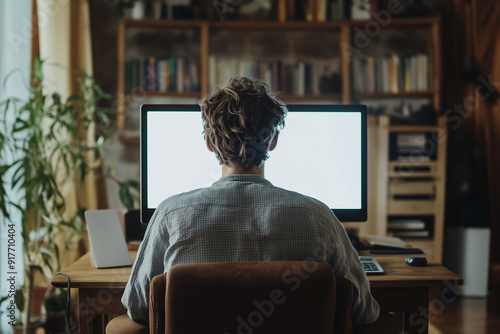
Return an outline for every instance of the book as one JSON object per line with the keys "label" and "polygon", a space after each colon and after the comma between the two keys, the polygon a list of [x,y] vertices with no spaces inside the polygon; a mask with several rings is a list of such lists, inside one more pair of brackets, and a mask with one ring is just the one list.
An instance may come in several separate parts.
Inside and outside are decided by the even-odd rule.
{"label": "book", "polygon": [[154,57],[149,57],[149,60],[147,66],[148,76],[147,74],[148,80],[147,89],[150,90],[154,91],[158,89],[157,84],[157,77],[156,58]]}
{"label": "book", "polygon": [[181,93],[184,92],[184,77],[183,73],[184,65],[184,60],[182,57],[178,57],[177,60],[176,67],[177,73],[176,80],[177,92]]}
{"label": "book", "polygon": [[127,61],[125,64],[125,89],[128,90],[132,90],[134,86],[133,79],[133,61]]}
{"label": "book", "polygon": [[316,7],[316,18],[318,22],[322,22],[326,21],[327,14],[327,10],[328,0],[317,0]]}
{"label": "book", "polygon": [[169,66],[169,84],[168,91],[172,91],[173,92],[177,90],[177,76],[176,63],[176,59],[174,58],[169,58],[168,62]]}
{"label": "book", "polygon": [[374,235],[365,235],[363,238],[368,244],[374,247],[380,247],[399,248],[403,249],[404,248],[409,248],[410,246],[404,241],[399,238],[395,237],[378,236]]}
{"label": "book", "polygon": [[425,227],[425,222],[421,220],[390,220],[388,223],[388,229],[391,230],[413,230],[424,229]]}
{"label": "book", "polygon": [[430,236],[430,232],[426,230],[419,230],[415,231],[392,231],[393,234],[398,237],[428,237]]}

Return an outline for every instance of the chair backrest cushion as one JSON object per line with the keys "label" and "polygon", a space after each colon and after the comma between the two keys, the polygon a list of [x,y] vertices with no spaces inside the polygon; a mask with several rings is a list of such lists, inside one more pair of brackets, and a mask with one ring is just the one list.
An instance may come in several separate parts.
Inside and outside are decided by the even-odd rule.
{"label": "chair backrest cushion", "polygon": [[189,333],[246,334],[257,333],[348,333],[352,331],[351,317],[352,285],[349,281],[341,278],[337,283],[332,269],[327,263],[313,262],[280,261],[282,262],[241,262],[190,264],[175,266],[167,273],[155,277],[151,283],[150,304],[150,333],[166,333],[170,334]]}

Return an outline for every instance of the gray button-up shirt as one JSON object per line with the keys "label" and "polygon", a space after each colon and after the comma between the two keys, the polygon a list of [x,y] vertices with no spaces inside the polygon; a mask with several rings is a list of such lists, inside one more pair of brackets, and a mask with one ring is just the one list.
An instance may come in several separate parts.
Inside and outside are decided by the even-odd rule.
{"label": "gray button-up shirt", "polygon": [[148,323],[148,301],[150,280],[155,276],[166,272],[175,265],[193,263],[253,261],[314,261],[329,262],[337,276],[342,276],[354,283],[354,299],[352,309],[354,325],[371,323],[377,319],[380,307],[371,295],[368,281],[356,251],[352,246],[343,227],[329,208],[316,199],[276,187],[259,175],[226,175],[209,187],[195,190],[170,197],[161,203],[152,217],[138,252],[122,301],[131,319]]}

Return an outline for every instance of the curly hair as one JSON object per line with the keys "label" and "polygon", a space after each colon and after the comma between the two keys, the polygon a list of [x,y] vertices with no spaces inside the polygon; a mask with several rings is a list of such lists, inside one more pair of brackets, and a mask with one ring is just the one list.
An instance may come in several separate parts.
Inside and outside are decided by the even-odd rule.
{"label": "curly hair", "polygon": [[254,166],[259,166],[269,157],[268,153],[270,145],[277,132],[284,127],[284,119],[287,113],[286,105],[275,97],[266,83],[260,80],[246,77],[234,77],[225,85],[204,99],[200,103],[204,128],[216,156],[220,164],[229,165],[238,165],[248,169]]}

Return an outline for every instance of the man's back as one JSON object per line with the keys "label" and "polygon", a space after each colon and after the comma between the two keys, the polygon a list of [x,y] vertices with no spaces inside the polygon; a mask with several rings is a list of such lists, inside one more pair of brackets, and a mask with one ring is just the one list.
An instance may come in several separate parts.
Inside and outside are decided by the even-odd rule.
{"label": "man's back", "polygon": [[313,257],[318,261],[327,261],[327,239],[333,232],[332,215],[329,209],[321,203],[311,198],[275,187],[260,175],[227,175],[210,187],[174,196],[168,199],[159,207],[160,215],[163,213],[169,240],[166,269],[178,264],[189,263],[209,262],[302,260]]}
{"label": "man's back", "polygon": [[[240,174],[224,176],[210,187],[196,190],[170,197],[159,206],[150,222],[143,244],[149,244],[148,249],[140,250],[133,271],[132,277],[145,277],[145,282],[132,282],[127,286],[127,290],[135,288],[139,290],[139,294],[147,297],[147,279],[164,272],[176,265],[190,263],[255,261],[315,261],[328,262],[333,268],[336,274],[347,278],[354,283],[355,291],[353,311],[353,319],[359,323],[373,322],[378,314],[378,306],[371,297],[364,272],[344,230],[329,208],[319,201],[300,194],[275,187],[262,176]],[[142,306],[135,303],[142,298],[133,296],[138,291],[126,291],[123,300],[132,316]],[[138,319],[148,319],[137,313]]]}

